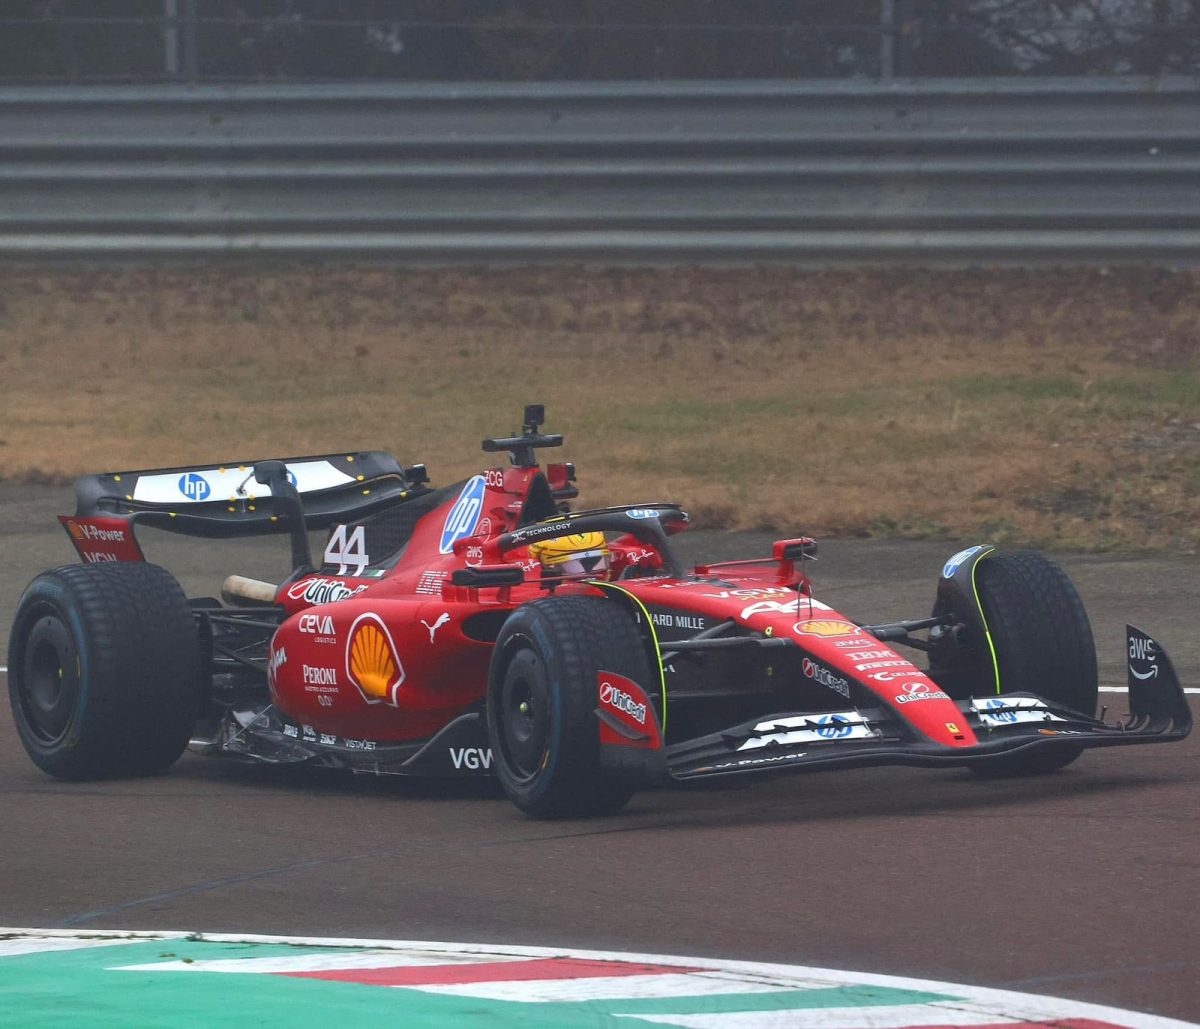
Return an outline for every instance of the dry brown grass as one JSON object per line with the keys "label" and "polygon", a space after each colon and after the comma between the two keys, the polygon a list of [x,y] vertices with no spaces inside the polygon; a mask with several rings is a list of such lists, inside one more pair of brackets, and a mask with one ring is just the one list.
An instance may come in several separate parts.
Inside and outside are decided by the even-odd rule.
{"label": "dry brown grass", "polygon": [[1200,274],[1162,271],[802,271],[788,268],[415,270],[324,266],[73,270],[58,268],[0,268],[0,476],[14,480],[96,471],[376,447],[428,463],[441,484],[480,468],[479,438],[514,428],[524,402],[545,401],[551,429],[565,431],[588,503],[678,498],[706,524],[842,535],[975,536],[1069,546],[1136,548],[1200,546]]}

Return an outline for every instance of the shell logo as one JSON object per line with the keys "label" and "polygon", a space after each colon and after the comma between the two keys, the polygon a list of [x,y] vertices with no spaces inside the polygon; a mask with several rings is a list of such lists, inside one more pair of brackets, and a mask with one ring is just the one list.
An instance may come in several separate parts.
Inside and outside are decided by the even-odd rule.
{"label": "shell logo", "polygon": [[823,620],[809,620],[796,623],[793,628],[795,633],[824,637],[846,636],[855,634],[859,632],[858,626],[845,621],[825,619]]}
{"label": "shell logo", "polygon": [[73,539],[80,541],[86,541],[86,536],[82,527],[76,522],[72,520],[67,523],[68,532]]}
{"label": "shell logo", "polygon": [[364,613],[354,620],[347,638],[346,667],[348,677],[369,704],[383,703],[398,706],[397,693],[405,678],[405,673],[392,637],[382,619],[374,613]]}

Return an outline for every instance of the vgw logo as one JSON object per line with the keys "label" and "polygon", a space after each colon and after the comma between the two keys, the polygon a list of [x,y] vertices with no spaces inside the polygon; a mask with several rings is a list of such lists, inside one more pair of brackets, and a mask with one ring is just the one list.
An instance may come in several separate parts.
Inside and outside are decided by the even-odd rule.
{"label": "vgw logo", "polygon": [[490,769],[492,762],[492,752],[490,748],[458,748],[450,747],[450,755],[455,769],[484,770]]}
{"label": "vgw logo", "polygon": [[178,483],[178,487],[182,495],[191,501],[204,501],[209,497],[212,491],[208,481],[200,474],[193,472],[187,472],[180,476]]}
{"label": "vgw logo", "polygon": [[473,535],[480,518],[486,486],[484,476],[476,475],[466,483],[446,518],[441,537],[439,551],[444,555],[452,552],[454,544],[459,540]]}

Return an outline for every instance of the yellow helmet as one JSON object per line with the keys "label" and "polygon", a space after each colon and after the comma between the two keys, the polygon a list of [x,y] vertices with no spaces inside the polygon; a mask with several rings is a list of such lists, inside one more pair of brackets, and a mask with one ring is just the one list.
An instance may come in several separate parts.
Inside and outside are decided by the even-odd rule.
{"label": "yellow helmet", "polygon": [[531,555],[537,558],[545,569],[559,575],[603,574],[608,569],[609,554],[604,535],[600,532],[590,532],[563,536],[531,544],[528,549]]}

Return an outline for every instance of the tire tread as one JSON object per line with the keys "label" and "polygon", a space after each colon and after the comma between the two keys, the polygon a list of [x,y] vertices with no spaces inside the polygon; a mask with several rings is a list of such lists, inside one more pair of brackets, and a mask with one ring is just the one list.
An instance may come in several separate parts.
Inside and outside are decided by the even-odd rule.
{"label": "tire tread", "polygon": [[[187,600],[176,580],[161,566],[143,563],[121,563],[65,566],[47,571],[34,580],[22,598],[9,648],[10,692],[19,689],[23,657],[22,627],[29,614],[53,606],[73,630],[86,675],[80,687],[85,693],[69,738],[51,752],[20,732],[33,760],[51,774],[68,779],[92,779],[148,774],[173,764],[186,746],[197,714],[200,662],[195,630]],[[22,730],[16,692],[12,692],[14,714]]]}
{"label": "tire tread", "polygon": [[530,790],[521,789],[506,772],[502,751],[493,743],[498,775],[507,794],[525,812],[540,817],[580,817],[608,813],[623,807],[635,787],[602,771],[597,723],[594,716],[596,672],[604,669],[644,685],[649,678],[649,664],[637,629],[623,606],[606,598],[566,596],[540,598],[516,610],[497,641],[496,655],[502,655],[505,636],[519,629],[532,635],[548,651],[547,672],[552,660],[562,681],[561,699],[565,707],[557,745],[560,751],[553,756],[554,773]]}
{"label": "tire tread", "polygon": [[[1071,580],[1059,566],[1036,551],[1022,550],[993,554],[981,561],[975,574],[978,592],[996,653],[1000,690],[1004,693],[1028,692],[1070,708],[1086,716],[1094,716],[1098,698],[1098,673],[1094,640],[1086,610]],[[1073,762],[1082,752],[1082,747],[1065,745],[1051,750],[1043,749],[971,767],[980,777],[993,778],[1053,772]]]}

